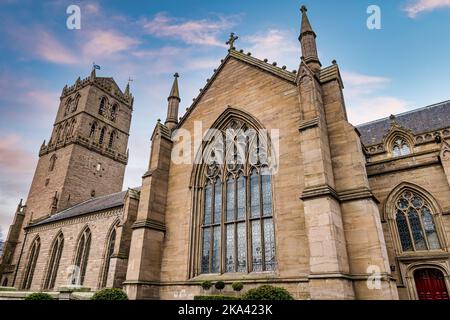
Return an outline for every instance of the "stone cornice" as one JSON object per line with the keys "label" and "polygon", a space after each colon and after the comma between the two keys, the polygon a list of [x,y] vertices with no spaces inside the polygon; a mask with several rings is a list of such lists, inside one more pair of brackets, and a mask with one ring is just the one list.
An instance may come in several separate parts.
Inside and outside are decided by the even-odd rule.
{"label": "stone cornice", "polygon": [[378,205],[380,202],[371,191],[370,189],[366,188],[358,188],[356,189],[347,190],[340,192],[339,193],[339,198],[341,202],[345,202],[363,199],[373,199]]}
{"label": "stone cornice", "polygon": [[86,138],[79,136],[72,136],[74,137],[67,138],[60,142],[52,145],[42,146],[39,152],[39,157],[49,153],[60,149],[72,144],[75,144],[86,148],[90,150],[95,152],[126,165],[128,162],[128,155],[120,153],[114,150],[100,146],[98,143],[93,142]]}
{"label": "stone cornice", "polygon": [[114,216],[123,217],[123,207],[122,207],[109,210],[99,212],[89,213],[82,215],[53,222],[50,222],[46,224],[35,226],[31,225],[24,228],[26,232],[34,233],[43,231],[51,229],[55,229],[69,225],[84,223],[91,221],[99,220],[107,217]]}
{"label": "stone cornice", "polygon": [[299,127],[299,131],[302,131],[319,126],[319,118],[315,117],[317,118],[315,118],[308,120],[302,120],[301,123]]}
{"label": "stone cornice", "polygon": [[305,189],[304,190],[300,198],[302,201],[323,197],[331,197],[338,201],[340,201],[339,197],[336,191],[331,187],[327,185],[321,185],[323,186],[319,186],[309,187]]}
{"label": "stone cornice", "polygon": [[166,227],[164,223],[157,221],[153,219],[144,219],[146,220],[141,220],[137,221],[132,225],[132,229],[146,228],[158,231],[165,232],[166,232]]}
{"label": "stone cornice", "polygon": [[364,199],[372,199],[378,204],[379,202],[370,189],[364,187],[355,189],[351,189],[338,192],[331,187],[327,185],[321,186],[306,188],[303,192],[300,198],[302,201],[323,197],[332,197],[339,202],[347,202]]}

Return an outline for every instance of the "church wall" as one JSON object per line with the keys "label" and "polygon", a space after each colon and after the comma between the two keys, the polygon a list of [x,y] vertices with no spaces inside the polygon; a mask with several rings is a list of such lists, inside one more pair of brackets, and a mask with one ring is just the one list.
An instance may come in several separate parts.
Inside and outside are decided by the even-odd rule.
{"label": "church wall", "polygon": [[83,286],[88,287],[92,290],[98,289],[100,279],[100,275],[104,264],[107,242],[107,237],[112,226],[122,214],[122,209],[115,209],[108,211],[84,216],[74,219],[66,220],[29,229],[24,248],[24,253],[21,262],[16,282],[16,286],[20,288],[22,286],[24,270],[28,261],[28,253],[34,239],[39,235],[41,242],[41,246],[30,290],[42,290],[47,270],[51,247],[55,238],[61,230],[64,236],[64,245],[54,289],[57,291],[58,287],[70,285],[70,276],[75,257],[77,244],[80,234],[87,225],[90,229],[92,238],[85,278]]}
{"label": "church wall", "polygon": [[[228,106],[245,111],[259,120],[266,129],[280,129],[279,171],[273,178],[273,198],[275,225],[276,251],[278,267],[275,275],[249,275],[248,278],[266,278],[288,279],[305,277],[309,269],[309,257],[302,203],[299,199],[303,185],[303,178],[300,154],[300,136],[298,130],[300,116],[298,92],[296,86],[236,60],[231,59],[223,68],[188,118],[181,127],[193,133],[194,121],[202,121],[203,130],[207,130]],[[190,224],[192,213],[192,194],[189,188],[190,178],[193,167],[189,165],[176,165],[172,161],[169,176],[169,188],[166,213],[166,223],[167,231],[165,237],[162,265],[161,279],[162,283],[188,280],[189,252],[189,239],[192,228]],[[169,287],[164,287],[161,291],[161,298],[166,295],[173,298]],[[234,276],[242,280],[246,277]],[[215,278],[226,278],[227,275]]]}
{"label": "church wall", "polygon": [[[380,202],[379,209],[383,219],[383,230],[385,237],[386,245],[388,252],[390,267],[395,270],[391,273],[396,280],[400,299],[412,299],[411,291],[414,291],[414,284],[408,281],[407,277],[411,277],[407,270],[408,266],[431,263],[432,264],[450,266],[448,251],[450,228],[450,189],[443,168],[437,161],[436,163],[408,170],[396,171],[382,174],[382,170],[368,167],[370,185],[373,192]],[[443,234],[447,245],[442,254],[435,254],[427,252],[412,254],[408,254],[413,257],[406,260],[399,258],[393,238],[398,236],[392,233],[385,209],[386,202],[389,195],[397,185],[404,182],[414,184],[430,193],[442,210],[440,219],[443,229]],[[412,165],[416,160],[414,156],[404,158],[390,161],[385,167],[391,169],[404,164],[406,162]],[[426,160],[437,160],[436,155],[429,155]],[[401,256],[409,256],[404,254]]]}

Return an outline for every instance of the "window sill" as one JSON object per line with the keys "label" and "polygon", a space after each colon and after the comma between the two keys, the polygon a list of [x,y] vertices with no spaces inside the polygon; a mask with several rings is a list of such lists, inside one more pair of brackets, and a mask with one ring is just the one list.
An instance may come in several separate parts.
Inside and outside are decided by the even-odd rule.
{"label": "window sill", "polygon": [[265,272],[261,272],[241,273],[236,273],[214,274],[202,274],[188,280],[193,282],[202,281],[209,281],[207,280],[216,281],[220,280],[223,281],[236,281],[255,280],[268,279],[266,280],[272,279],[278,277],[277,271],[269,271]]}
{"label": "window sill", "polygon": [[398,260],[403,262],[404,261],[422,260],[439,259],[449,259],[450,255],[449,253],[443,250],[433,250],[429,251],[419,251],[406,253],[402,253],[397,256]]}

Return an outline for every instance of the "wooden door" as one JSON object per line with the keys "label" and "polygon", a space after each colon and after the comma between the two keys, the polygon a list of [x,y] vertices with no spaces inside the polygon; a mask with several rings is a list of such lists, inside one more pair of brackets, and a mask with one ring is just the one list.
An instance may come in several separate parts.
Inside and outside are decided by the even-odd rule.
{"label": "wooden door", "polygon": [[444,277],[441,271],[434,269],[420,269],[415,272],[414,275],[415,282],[419,299],[420,300],[449,300],[449,297]]}

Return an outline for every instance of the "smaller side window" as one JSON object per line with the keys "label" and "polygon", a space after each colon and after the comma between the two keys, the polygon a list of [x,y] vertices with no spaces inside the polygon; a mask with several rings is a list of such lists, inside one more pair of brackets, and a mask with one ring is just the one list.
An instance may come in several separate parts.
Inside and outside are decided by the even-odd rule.
{"label": "smaller side window", "polygon": [[396,137],[393,142],[392,149],[393,158],[394,157],[398,157],[407,155],[411,154],[411,149],[409,145],[405,139],[401,137]]}

